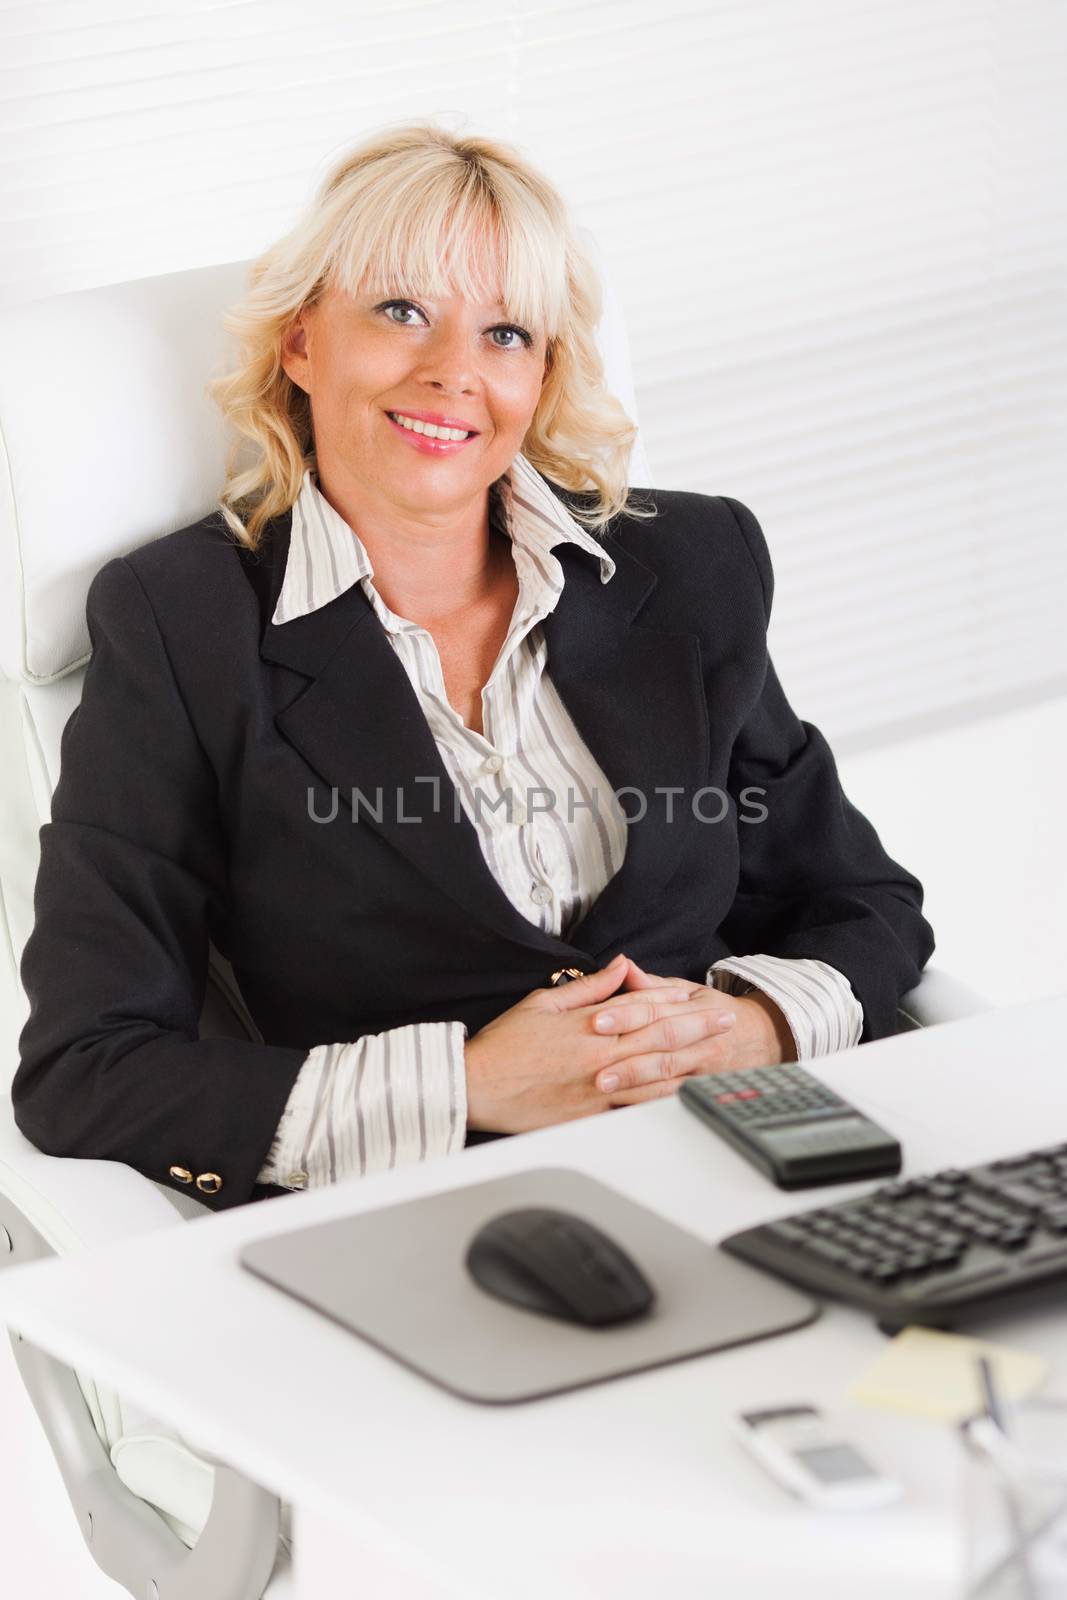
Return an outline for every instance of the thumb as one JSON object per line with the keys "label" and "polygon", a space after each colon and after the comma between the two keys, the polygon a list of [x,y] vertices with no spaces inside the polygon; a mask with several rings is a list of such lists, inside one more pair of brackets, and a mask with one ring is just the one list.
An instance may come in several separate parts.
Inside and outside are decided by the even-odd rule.
{"label": "thumb", "polygon": [[548,990],[555,1008],[560,1010],[575,1009],[594,1003],[613,994],[617,989],[626,969],[627,958],[620,954],[604,967]]}

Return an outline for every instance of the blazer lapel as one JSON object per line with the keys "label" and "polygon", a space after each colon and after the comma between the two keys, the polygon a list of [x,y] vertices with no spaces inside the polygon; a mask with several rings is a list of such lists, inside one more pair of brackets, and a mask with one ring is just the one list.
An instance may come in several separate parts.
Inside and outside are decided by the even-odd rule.
{"label": "blazer lapel", "polygon": [[617,569],[608,585],[600,584],[597,559],[566,540],[554,549],[567,577],[556,608],[544,621],[549,673],[579,731],[615,789],[634,788],[622,801],[628,814],[638,815],[641,795],[648,807],[629,827],[625,863],[580,924],[558,940],[525,918],[504,894],[484,859],[476,830],[459,803],[413,687],[358,583],[327,605],[279,626],[270,623],[285,567],[290,521],[288,515],[270,525],[277,554],[266,588],[267,619],[259,650],[262,658],[301,676],[301,691],[275,717],[276,726],[350,812],[357,804],[359,825],[373,827],[393,848],[473,918],[499,934],[539,952],[552,965],[595,961],[618,930],[634,926],[635,908],[653,898],[670,875],[681,848],[683,827],[664,825],[664,803],[655,786],[681,785],[688,795],[702,783],[708,755],[699,644],[696,634],[670,634],[637,627],[632,620],[658,583],[656,576],[622,548],[608,546]]}
{"label": "blazer lapel", "polygon": [[[567,542],[553,551],[565,569],[565,585],[555,610],[544,620],[548,673],[583,739],[605,773],[628,818],[626,853],[621,867],[580,922],[568,929],[568,939],[595,953],[609,949],[640,925],[643,909],[655,899],[673,873],[691,822],[691,797],[707,779],[709,742],[699,635],[643,627],[634,620],[660,582],[655,574],[616,542],[606,546],[617,568],[607,585],[600,582],[596,559]],[[670,797],[662,791],[672,787],[683,792]]]}

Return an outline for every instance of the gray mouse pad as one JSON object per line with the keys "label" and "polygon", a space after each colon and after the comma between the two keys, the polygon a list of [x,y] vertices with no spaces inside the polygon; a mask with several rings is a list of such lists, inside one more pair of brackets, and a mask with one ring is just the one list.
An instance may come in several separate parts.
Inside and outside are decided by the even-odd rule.
{"label": "gray mouse pad", "polygon": [[[486,1403],[510,1403],[540,1398],[798,1328],[815,1320],[821,1308],[797,1290],[719,1250],[607,1186],[573,1169],[535,1169],[259,1240],[242,1248],[239,1259],[246,1268],[336,1321],[413,1370],[461,1398]],[[464,1260],[474,1233],[492,1217],[520,1206],[546,1205],[577,1214],[602,1229],[633,1258],[657,1293],[649,1313],[629,1323],[592,1328],[505,1303],[474,1283]]]}

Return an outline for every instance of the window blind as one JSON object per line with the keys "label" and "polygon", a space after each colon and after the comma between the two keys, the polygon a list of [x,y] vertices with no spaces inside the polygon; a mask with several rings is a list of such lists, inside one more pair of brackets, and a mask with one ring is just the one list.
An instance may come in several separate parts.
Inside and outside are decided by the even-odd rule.
{"label": "window blind", "polygon": [[628,320],[643,435],[657,485],[741,498],[762,521],[778,574],[771,646],[793,704],[841,747],[878,741],[977,709],[1066,687],[1067,505],[1067,162],[1067,7],[1058,0],[600,0],[564,5],[408,0],[386,6],[316,0],[50,0],[50,4],[0,4],[0,303],[253,255],[287,225],[329,162],[368,128],[420,115],[515,140],[553,179],[602,246]]}

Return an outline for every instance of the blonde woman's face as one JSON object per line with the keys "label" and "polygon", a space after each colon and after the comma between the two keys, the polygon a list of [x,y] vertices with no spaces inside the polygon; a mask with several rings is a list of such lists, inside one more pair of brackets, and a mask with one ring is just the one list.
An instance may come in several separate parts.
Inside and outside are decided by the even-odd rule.
{"label": "blonde woman's face", "polygon": [[[474,304],[459,296],[436,301],[349,294],[333,287],[304,312],[283,346],[283,365],[289,377],[310,395],[318,470],[324,484],[366,489],[410,513],[461,511],[504,473],[520,450],[538,402],[545,375],[546,342],[541,332],[506,321],[500,305]],[[422,434],[397,420],[401,416],[411,421],[441,418],[471,433],[464,442]]]}

